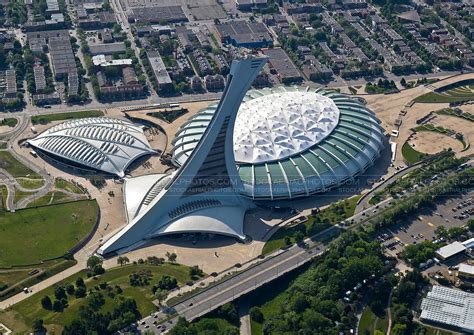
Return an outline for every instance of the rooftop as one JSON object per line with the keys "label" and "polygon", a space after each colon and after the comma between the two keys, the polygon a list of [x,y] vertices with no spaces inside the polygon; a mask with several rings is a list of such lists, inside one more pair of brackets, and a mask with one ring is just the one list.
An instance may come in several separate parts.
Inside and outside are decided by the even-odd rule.
{"label": "rooftop", "polygon": [[337,125],[339,118],[339,110],[332,100],[315,92],[295,91],[296,92],[275,93],[263,96],[249,101],[241,105],[234,132],[234,149],[236,162],[245,163],[256,163],[280,160],[287,157],[292,156],[313,146],[329,135]]}
{"label": "rooftop", "polygon": [[444,259],[446,259],[466,250],[466,247],[460,242],[456,241],[454,242],[436,250],[436,254],[440,256]]}
{"label": "rooftop", "polygon": [[422,300],[421,307],[422,311],[420,317],[423,320],[443,324],[457,328],[464,331],[474,332],[474,294],[465,292],[458,290],[440,286],[433,286],[432,291],[428,293],[427,297]]}

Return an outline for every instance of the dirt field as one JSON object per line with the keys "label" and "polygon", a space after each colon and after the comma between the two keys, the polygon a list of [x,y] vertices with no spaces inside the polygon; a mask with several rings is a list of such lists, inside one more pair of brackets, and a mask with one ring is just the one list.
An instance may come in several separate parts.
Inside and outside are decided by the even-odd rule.
{"label": "dirt field", "polygon": [[457,152],[461,151],[464,148],[461,142],[453,138],[443,134],[435,132],[427,131],[418,132],[412,136],[408,143],[417,151],[430,154],[434,154],[446,149],[450,148]]}

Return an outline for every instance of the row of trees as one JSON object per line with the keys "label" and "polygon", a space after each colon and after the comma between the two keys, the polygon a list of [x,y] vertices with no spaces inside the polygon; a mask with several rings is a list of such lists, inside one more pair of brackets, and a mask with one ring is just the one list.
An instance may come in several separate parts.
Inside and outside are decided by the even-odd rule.
{"label": "row of trees", "polygon": [[[384,265],[385,260],[379,243],[371,240],[365,233],[346,232],[332,244],[331,248],[320,258],[316,259],[310,268],[296,278],[285,291],[276,312],[265,316],[258,308],[252,308],[252,318],[257,322],[263,323],[263,330],[264,334],[298,333],[303,334],[338,334],[342,332],[348,332],[355,320],[353,306],[344,304],[342,300],[347,291],[364,282],[368,285],[372,285],[374,278],[380,278],[387,269]],[[360,290],[368,289],[367,285]]]}

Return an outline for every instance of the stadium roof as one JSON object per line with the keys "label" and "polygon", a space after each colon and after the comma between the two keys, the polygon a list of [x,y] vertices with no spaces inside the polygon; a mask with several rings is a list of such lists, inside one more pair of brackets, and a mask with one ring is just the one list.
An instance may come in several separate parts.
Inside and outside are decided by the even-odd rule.
{"label": "stadium roof", "polygon": [[[239,175],[244,185],[244,194],[254,199],[281,199],[307,195],[317,192],[321,192],[350,180],[373,164],[383,147],[383,130],[374,114],[358,101],[347,96],[331,91],[300,88],[290,88],[281,87],[273,89],[253,90],[248,92],[239,110],[234,130],[234,152]],[[173,159],[176,165],[182,165],[191,154],[210,121],[218,105],[211,105],[190,118],[177,133],[173,142]]]}
{"label": "stadium roof", "polygon": [[141,156],[154,153],[147,140],[141,127],[125,120],[103,117],[95,117],[67,121],[50,128],[33,139],[29,140],[28,143],[42,152],[55,158],[89,169],[97,170],[123,177],[126,169],[134,160]]}
{"label": "stadium roof", "polygon": [[268,94],[252,100],[242,105],[239,111],[239,117],[236,122],[234,132],[234,152],[236,161],[242,163],[259,163],[280,160],[294,155],[305,150],[318,143],[329,135],[337,125],[339,117],[339,110],[332,100],[317,93],[304,91],[289,92]]}

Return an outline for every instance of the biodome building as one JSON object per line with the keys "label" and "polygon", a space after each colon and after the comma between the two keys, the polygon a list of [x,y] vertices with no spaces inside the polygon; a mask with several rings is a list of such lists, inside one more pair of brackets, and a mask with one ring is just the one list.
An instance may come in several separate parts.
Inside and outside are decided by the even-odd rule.
{"label": "biodome building", "polygon": [[[384,146],[384,136],[382,127],[373,112],[364,106],[360,101],[333,91],[321,89],[277,87],[272,89],[252,90],[247,92],[239,109],[235,123],[233,138],[233,151],[239,177],[243,185],[242,195],[256,200],[290,199],[325,191],[330,188],[343,184],[363,172],[375,162]],[[190,118],[178,131],[173,141],[173,162],[178,166],[184,164],[201,138],[214,114],[218,104],[214,104],[202,110]]]}

